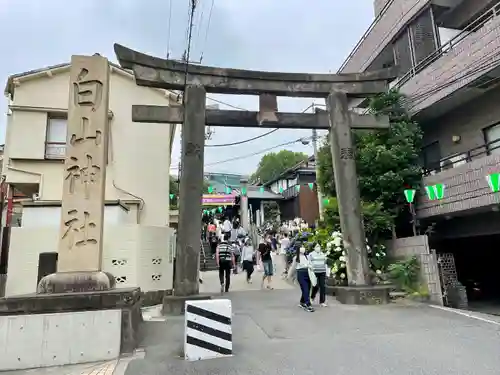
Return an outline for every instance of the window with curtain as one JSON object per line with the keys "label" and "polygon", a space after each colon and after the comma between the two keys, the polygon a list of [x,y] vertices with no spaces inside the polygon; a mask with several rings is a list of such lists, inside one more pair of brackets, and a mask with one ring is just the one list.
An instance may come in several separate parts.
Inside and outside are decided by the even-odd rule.
{"label": "window with curtain", "polygon": [[489,155],[499,155],[500,153],[500,124],[495,124],[495,125],[488,127],[483,130],[485,139],[487,146],[487,151]]}
{"label": "window with curtain", "polygon": [[67,127],[67,119],[61,118],[50,118],[47,125],[46,148],[46,158],[51,159],[59,159],[64,158],[65,154],[66,145]]}

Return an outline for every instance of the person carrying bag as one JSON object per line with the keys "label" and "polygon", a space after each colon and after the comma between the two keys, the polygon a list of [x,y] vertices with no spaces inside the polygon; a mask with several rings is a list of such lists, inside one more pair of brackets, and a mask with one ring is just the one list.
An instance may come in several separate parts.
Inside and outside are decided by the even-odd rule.
{"label": "person carrying bag", "polygon": [[297,249],[293,262],[289,270],[287,279],[292,280],[297,280],[300,286],[301,292],[301,296],[299,306],[310,313],[315,311],[311,304],[310,295],[311,287],[317,286],[317,279],[315,275],[311,264],[306,254],[305,248],[302,246]]}

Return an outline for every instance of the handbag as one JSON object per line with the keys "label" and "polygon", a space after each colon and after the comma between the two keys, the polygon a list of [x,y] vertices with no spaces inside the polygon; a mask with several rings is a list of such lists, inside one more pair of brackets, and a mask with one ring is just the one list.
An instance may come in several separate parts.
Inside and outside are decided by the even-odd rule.
{"label": "handbag", "polygon": [[318,281],[316,276],[312,268],[313,267],[308,267],[308,274],[312,287],[315,287],[317,285]]}
{"label": "handbag", "polygon": [[293,282],[296,280],[297,274],[297,270],[296,268],[297,264],[295,256],[294,258],[291,265],[288,270],[287,279],[287,281],[292,282]]}

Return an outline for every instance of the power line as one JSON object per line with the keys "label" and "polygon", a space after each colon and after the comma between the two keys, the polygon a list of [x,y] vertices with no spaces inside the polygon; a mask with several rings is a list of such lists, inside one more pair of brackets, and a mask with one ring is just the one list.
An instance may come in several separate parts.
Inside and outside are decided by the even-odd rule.
{"label": "power line", "polygon": [[241,141],[231,143],[223,144],[209,145],[205,145],[205,147],[225,147],[238,145],[246,143],[262,138],[275,132],[281,129],[277,128],[272,130],[258,136]]}
{"label": "power line", "polygon": [[247,109],[233,105],[228,103],[211,97],[208,97],[206,98],[214,102],[225,105],[234,109],[242,110],[244,111],[248,111],[248,109]]}
{"label": "power line", "polygon": [[[225,147],[238,145],[246,143],[262,138],[275,132],[279,130],[280,130],[280,128],[276,128],[272,130],[258,136],[248,139],[231,143],[224,144],[210,145],[205,145],[205,147]],[[304,109],[301,113],[304,113],[311,108],[313,108],[318,105],[313,102],[313,103]],[[243,109],[245,111],[249,111],[244,109]]]}
{"label": "power line", "polygon": [[171,29],[172,11],[172,0],[169,0],[169,5],[168,22],[167,41],[167,59],[169,59],[170,55],[170,47],[171,33]]}
{"label": "power line", "polygon": [[[313,137],[309,136],[307,137],[299,138],[294,140],[279,144],[273,146],[265,149],[262,149],[256,152],[249,154],[243,155],[228,159],[206,164],[205,163],[204,167],[217,165],[248,158],[270,151],[271,151],[276,148],[285,146],[299,142],[309,141]],[[179,169],[174,167],[175,168],[171,168],[172,170]]]}
{"label": "power line", "polygon": [[211,6],[209,12],[208,20],[207,23],[207,27],[205,36],[205,40],[202,47],[200,58],[200,64],[202,63],[204,55],[204,50],[206,47],[210,30],[211,21],[215,0],[212,0],[211,2]]}

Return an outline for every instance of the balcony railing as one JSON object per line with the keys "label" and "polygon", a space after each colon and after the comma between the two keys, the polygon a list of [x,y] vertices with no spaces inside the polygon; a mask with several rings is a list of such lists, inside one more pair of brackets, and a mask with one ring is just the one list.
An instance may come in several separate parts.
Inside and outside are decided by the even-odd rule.
{"label": "balcony railing", "polygon": [[65,158],[66,150],[66,142],[46,142],[45,149],[45,157],[46,159],[57,160],[62,160]]}
{"label": "balcony railing", "polygon": [[344,61],[338,70],[338,73],[341,73],[342,71],[347,65],[351,59],[357,52],[361,47],[361,46],[367,38],[370,33],[371,33],[375,26],[385,14],[395,0],[389,0],[382,8],[379,13],[359,40],[351,52],[348,56]]}
{"label": "balcony railing", "polygon": [[442,171],[454,168],[469,162],[480,157],[489,155],[494,152],[492,151],[499,150],[500,153],[500,139],[495,139],[495,140],[475,148],[469,150],[463,153],[456,153],[448,156],[439,160],[439,162],[431,163],[430,162],[428,166],[424,167],[424,176],[433,175]]}
{"label": "balcony railing", "polygon": [[437,49],[400,78],[397,81],[393,86],[399,88],[410,80],[427,67],[458,45],[468,36],[482,28],[485,24],[500,14],[500,3],[497,3],[483,14],[468,25],[461,32]]}

